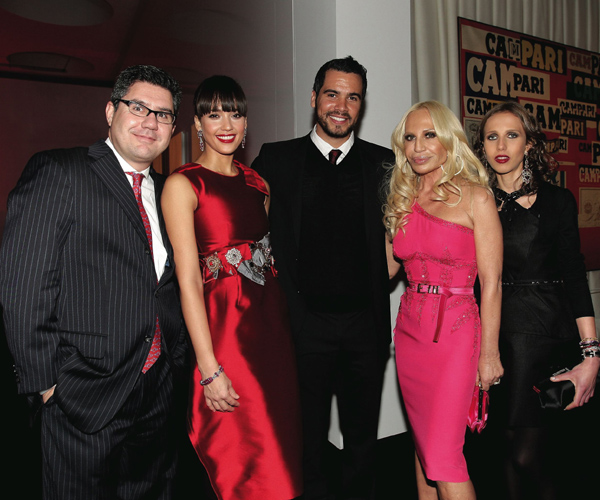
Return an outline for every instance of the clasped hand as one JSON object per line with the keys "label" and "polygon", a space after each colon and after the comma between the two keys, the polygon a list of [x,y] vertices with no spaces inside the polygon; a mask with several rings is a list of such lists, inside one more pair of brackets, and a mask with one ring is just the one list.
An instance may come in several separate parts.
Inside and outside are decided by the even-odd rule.
{"label": "clasped hand", "polygon": [[204,387],[204,392],[206,403],[209,409],[213,411],[229,412],[233,412],[235,408],[239,406],[239,396],[233,388],[231,381],[224,372],[223,372],[210,383]]}
{"label": "clasped hand", "polygon": [[499,356],[490,357],[480,356],[477,378],[477,382],[486,392],[493,385],[499,384],[504,372],[504,370],[501,362]]}

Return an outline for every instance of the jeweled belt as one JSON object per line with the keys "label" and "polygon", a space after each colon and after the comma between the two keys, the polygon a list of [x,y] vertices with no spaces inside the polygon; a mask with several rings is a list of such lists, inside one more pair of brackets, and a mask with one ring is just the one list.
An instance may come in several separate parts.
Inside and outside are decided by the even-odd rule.
{"label": "jeweled belt", "polygon": [[203,280],[205,283],[218,278],[220,273],[225,273],[232,275],[239,273],[257,284],[264,285],[266,281],[265,273],[269,271],[275,276],[274,260],[271,254],[270,237],[269,233],[259,241],[252,243],[246,243],[236,246],[227,247],[216,251],[207,255],[200,254],[200,262],[203,272]]}
{"label": "jeweled belt", "polygon": [[409,288],[412,292],[423,294],[433,294],[441,296],[438,306],[437,324],[433,340],[436,344],[439,340],[440,332],[443,321],[445,311],[445,307],[447,298],[456,295],[473,295],[473,287],[449,287],[420,283],[412,283]]}

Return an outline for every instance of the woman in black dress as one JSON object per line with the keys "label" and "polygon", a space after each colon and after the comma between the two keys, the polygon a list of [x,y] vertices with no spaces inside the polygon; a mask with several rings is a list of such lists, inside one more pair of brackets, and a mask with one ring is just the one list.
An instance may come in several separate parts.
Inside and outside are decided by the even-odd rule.
{"label": "woman in black dress", "polygon": [[[593,397],[600,358],[593,310],[579,238],[576,201],[571,192],[548,182],[548,177],[556,163],[546,151],[546,139],[532,115],[519,103],[505,102],[491,109],[482,120],[474,146],[475,152],[489,171],[503,229],[504,245],[502,313],[500,336],[500,353],[505,372],[501,385],[493,393],[493,415],[503,423],[508,454],[506,462],[506,477],[510,499],[558,498],[557,473],[550,466],[573,461],[573,457],[557,456],[556,445],[574,430],[575,442],[569,441],[569,451],[578,443],[585,443],[588,432],[599,422],[589,421],[585,411],[580,408]],[[543,410],[533,386],[565,365],[573,370],[555,377],[556,381],[570,379],[576,387],[575,397],[567,407],[568,412]],[[569,478],[571,484],[590,480],[583,475]],[[579,475],[587,469],[580,461]]]}

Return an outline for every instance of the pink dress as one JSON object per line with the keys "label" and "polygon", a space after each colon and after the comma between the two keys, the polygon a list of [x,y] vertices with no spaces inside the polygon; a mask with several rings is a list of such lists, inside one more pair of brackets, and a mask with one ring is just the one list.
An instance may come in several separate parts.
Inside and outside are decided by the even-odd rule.
{"label": "pink dress", "polygon": [[480,326],[479,311],[472,291],[477,271],[473,230],[428,214],[415,202],[404,231],[399,231],[393,242],[394,255],[403,261],[410,285],[402,297],[394,333],[398,377],[417,452],[428,479],[435,481],[462,482],[469,479],[463,449],[470,400],[475,386],[480,346]]}

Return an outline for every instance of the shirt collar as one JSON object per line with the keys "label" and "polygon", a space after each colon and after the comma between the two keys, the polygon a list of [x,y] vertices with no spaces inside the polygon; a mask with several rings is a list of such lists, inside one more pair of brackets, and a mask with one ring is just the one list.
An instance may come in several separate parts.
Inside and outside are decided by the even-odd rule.
{"label": "shirt collar", "polygon": [[314,144],[324,157],[329,158],[329,152],[334,149],[338,149],[342,152],[338,160],[338,163],[348,154],[354,143],[355,139],[353,131],[346,141],[339,147],[335,148],[333,147],[319,136],[316,131],[316,124],[310,133],[310,137]]}
{"label": "shirt collar", "polygon": [[[114,153],[120,165],[124,172],[139,172],[131,166],[118,152],[114,146],[110,138],[106,138],[106,143],[111,149]],[[149,179],[150,166],[149,164],[148,168],[138,173],[143,174],[146,179]]]}

